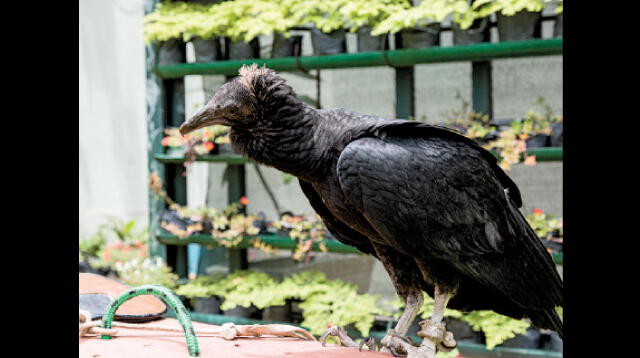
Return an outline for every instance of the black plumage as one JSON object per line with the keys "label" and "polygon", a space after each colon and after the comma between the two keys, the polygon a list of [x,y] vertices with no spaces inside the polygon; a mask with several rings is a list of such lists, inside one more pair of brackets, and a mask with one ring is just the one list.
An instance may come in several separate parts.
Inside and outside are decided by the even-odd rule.
{"label": "black plumage", "polygon": [[435,284],[452,295],[447,307],[464,310],[489,309],[514,318],[529,317],[535,326],[557,330],[562,336],[562,324],[553,307],[562,306],[562,282],[548,253],[519,210],[522,203],[518,188],[497,164],[496,158],[473,141],[449,129],[413,121],[384,119],[340,109],[316,110],[302,103],[281,77],[271,70],[253,67],[243,67],[240,76],[219,88],[205,108],[180,128],[183,133],[211,124],[231,125],[231,143],[236,150],[257,161],[297,176],[302,190],[333,235],[339,240],[379,259],[389,274],[399,295],[405,297],[423,290],[433,297]]}

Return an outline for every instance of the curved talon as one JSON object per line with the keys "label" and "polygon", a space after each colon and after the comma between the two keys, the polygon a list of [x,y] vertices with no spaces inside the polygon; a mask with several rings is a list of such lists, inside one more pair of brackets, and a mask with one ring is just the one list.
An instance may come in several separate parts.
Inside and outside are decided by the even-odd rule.
{"label": "curved talon", "polygon": [[326,337],[330,335],[338,337],[341,346],[350,347],[358,347],[358,344],[355,343],[340,327],[336,326],[332,326],[326,330],[321,336],[320,341],[323,347],[326,346]]}
{"label": "curved talon", "polygon": [[390,353],[395,357],[403,357],[407,356],[407,353],[400,353],[397,351],[395,346],[389,346]]}
{"label": "curved talon", "polygon": [[338,336],[338,330],[340,330],[341,329],[337,326],[331,326],[322,334],[319,340],[324,348],[326,345],[326,338],[329,336]]}
{"label": "curved talon", "polygon": [[438,350],[441,351],[445,352],[449,352],[456,348],[457,347],[457,343],[453,337],[453,333],[449,331],[446,331],[444,337],[442,341],[438,343]]}
{"label": "curved talon", "polygon": [[369,338],[364,338],[360,341],[359,348],[358,346],[359,351],[362,351],[362,348],[365,344],[368,348],[368,350],[372,351],[376,351],[377,349],[376,341],[374,337],[367,337]]}

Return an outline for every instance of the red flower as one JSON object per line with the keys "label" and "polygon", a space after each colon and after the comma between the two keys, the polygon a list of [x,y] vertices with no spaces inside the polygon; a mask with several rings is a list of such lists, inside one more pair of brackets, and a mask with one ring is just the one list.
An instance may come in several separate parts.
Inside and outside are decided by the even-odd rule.
{"label": "red flower", "polygon": [[208,141],[204,143],[205,148],[209,151],[213,150],[215,146],[213,142],[209,141]]}
{"label": "red flower", "polygon": [[246,206],[247,205],[248,205],[250,201],[249,200],[247,197],[244,196],[239,199],[239,200],[241,204]]}
{"label": "red flower", "polygon": [[167,146],[169,145],[170,137],[164,137],[161,141],[161,145],[163,146]]}
{"label": "red flower", "polygon": [[536,215],[542,215],[544,213],[543,210],[542,210],[538,208],[534,208],[533,210],[533,214]]}

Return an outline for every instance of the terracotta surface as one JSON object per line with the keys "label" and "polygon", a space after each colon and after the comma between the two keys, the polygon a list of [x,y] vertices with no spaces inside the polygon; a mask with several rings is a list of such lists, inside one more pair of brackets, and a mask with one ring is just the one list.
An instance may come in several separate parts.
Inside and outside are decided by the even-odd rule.
{"label": "terracotta surface", "polygon": [[[87,273],[79,273],[79,294],[98,293],[106,293],[112,300],[132,287],[99,275]],[[116,312],[116,316],[143,316],[160,314],[166,310],[166,306],[160,299],[150,295],[143,295],[132,298],[121,305]]]}
{"label": "terracotta surface", "polygon": [[[240,337],[230,341],[225,340],[217,335],[201,335],[198,338],[200,357],[212,357],[233,358],[237,357],[256,358],[260,357],[269,358],[279,357],[324,358],[352,357],[361,358],[392,358],[391,354],[385,353],[364,351],[360,352],[355,348],[340,347],[328,344],[324,348],[318,341],[306,341],[301,339],[274,337]],[[89,335],[79,339],[79,358],[162,358],[189,357],[184,334],[180,333],[118,328],[118,335],[109,340],[102,340],[99,335]],[[140,325],[157,325],[181,327],[176,319],[163,319]],[[193,322],[194,329],[212,329],[219,326]]]}

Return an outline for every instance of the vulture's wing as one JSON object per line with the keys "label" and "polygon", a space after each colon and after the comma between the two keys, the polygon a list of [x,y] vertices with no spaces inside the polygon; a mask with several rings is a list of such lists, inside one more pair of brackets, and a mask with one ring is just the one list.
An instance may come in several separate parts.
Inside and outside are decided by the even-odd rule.
{"label": "vulture's wing", "polygon": [[518,192],[514,183],[498,168],[501,173],[497,173],[491,155],[465,137],[436,127],[401,123],[390,121],[353,141],[344,147],[338,161],[337,170],[341,187],[351,204],[360,210],[370,223],[391,246],[408,255],[426,260],[437,260],[445,263],[455,272],[480,284],[490,290],[499,292],[524,310],[531,309],[545,309],[562,304],[561,282],[550,256],[509,197],[505,193],[505,188]]}
{"label": "vulture's wing", "polygon": [[344,244],[352,246],[364,253],[376,256],[375,252],[367,237],[352,229],[336,218],[326,207],[321,198],[312,185],[299,179],[300,186],[303,192],[308,199],[312,207],[321,218],[324,224],[334,237]]}

